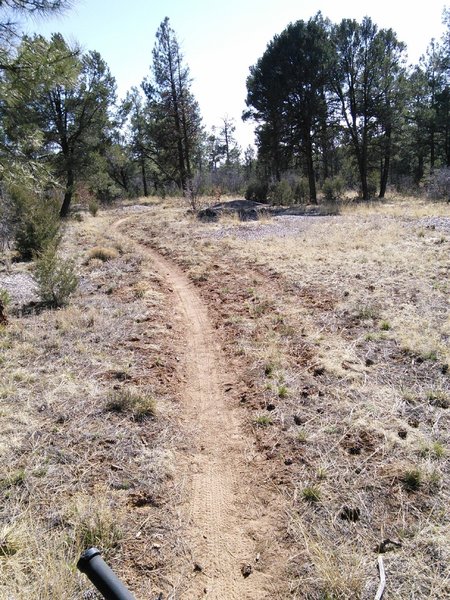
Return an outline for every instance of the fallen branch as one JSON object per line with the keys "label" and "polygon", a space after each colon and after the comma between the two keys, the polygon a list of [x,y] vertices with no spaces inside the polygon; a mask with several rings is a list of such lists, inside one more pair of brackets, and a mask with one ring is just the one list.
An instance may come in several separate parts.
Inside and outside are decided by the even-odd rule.
{"label": "fallen branch", "polygon": [[375,600],[381,600],[383,595],[386,583],[384,564],[382,556],[378,556],[378,567],[380,578],[380,582],[375,598]]}

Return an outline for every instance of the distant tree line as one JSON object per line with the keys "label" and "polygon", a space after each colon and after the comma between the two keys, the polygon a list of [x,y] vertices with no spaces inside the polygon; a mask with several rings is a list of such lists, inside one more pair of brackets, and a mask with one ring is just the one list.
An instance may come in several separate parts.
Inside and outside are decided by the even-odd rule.
{"label": "distant tree line", "polygon": [[264,54],[251,69],[247,82],[247,109],[243,119],[253,119],[257,124],[256,131],[260,177],[263,181],[274,180],[279,182],[287,174],[295,173],[306,178],[309,200],[317,203],[317,186],[341,177],[345,186],[358,186],[362,198],[366,200],[378,190],[379,197],[384,198],[388,183],[400,184],[406,182],[418,186],[425,176],[440,167],[450,167],[450,12],[446,10],[443,17],[447,30],[441,44],[433,40],[419,64],[411,68],[406,67],[406,49],[392,29],[379,29],[368,16],[361,23],[345,18],[340,24],[333,24],[319,13],[307,22],[301,20],[289,25],[269,43]]}
{"label": "distant tree line", "polygon": [[191,198],[198,194],[244,193],[257,200],[317,202],[320,193],[333,199],[345,188],[357,189],[364,200],[377,193],[383,198],[389,185],[418,187],[430,174],[450,165],[450,12],[444,11],[446,34],[440,42],[432,41],[425,57],[415,67],[406,67],[406,49],[391,29],[379,29],[367,16],[361,23],[347,19],[335,25],[319,14],[307,21],[291,23],[270,41],[262,57],[251,67],[247,83],[247,109],[242,117],[256,122],[256,152],[251,146],[243,151],[237,144],[235,120],[226,114],[209,132],[203,127],[200,108],[192,92],[192,80],[174,31],[167,17],[157,29],[149,73],[139,87],[132,88],[123,101],[117,102],[115,81],[104,59],[95,51],[83,52],[56,33],[49,40],[39,35],[20,36],[17,21],[22,14],[37,12],[47,14],[63,9],[70,2],[43,0],[10,0],[0,3],[0,216],[3,223],[15,223],[24,207],[54,201],[62,218],[68,215],[74,200],[94,206],[97,201],[108,202],[121,196],[179,193]]}

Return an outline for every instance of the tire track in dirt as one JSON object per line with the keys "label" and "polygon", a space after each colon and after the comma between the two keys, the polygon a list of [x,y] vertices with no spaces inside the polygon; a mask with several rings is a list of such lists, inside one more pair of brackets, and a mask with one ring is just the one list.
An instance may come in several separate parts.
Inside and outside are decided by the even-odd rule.
{"label": "tire track in dirt", "polygon": [[[225,359],[220,350],[209,320],[206,306],[184,273],[179,268],[152,249],[133,241],[141,253],[151,260],[152,266],[173,292],[175,311],[181,319],[185,334],[183,339],[186,380],[183,392],[182,413],[183,422],[196,432],[195,449],[191,455],[181,454],[177,457],[177,478],[186,480],[186,498],[180,509],[182,521],[186,524],[188,539],[187,544],[192,556],[192,566],[197,565],[187,577],[187,584],[181,581],[179,590],[174,586],[173,599],[193,600],[200,598],[215,600],[261,600],[266,597],[268,576],[254,569],[250,575],[244,577],[243,566],[254,563],[257,550],[246,522],[251,520],[255,527],[255,511],[245,483],[248,479],[244,457],[246,446],[237,409],[226,403],[223,384],[231,379],[226,370]],[[115,231],[123,224],[132,222],[135,216],[121,219],[114,224]]]}

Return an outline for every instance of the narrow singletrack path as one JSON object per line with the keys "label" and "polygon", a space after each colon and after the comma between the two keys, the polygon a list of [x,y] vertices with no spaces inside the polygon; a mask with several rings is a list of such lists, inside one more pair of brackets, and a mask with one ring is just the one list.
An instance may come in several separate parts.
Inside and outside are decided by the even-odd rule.
{"label": "narrow singletrack path", "polygon": [[[176,477],[185,480],[185,497],[180,508],[182,521],[186,526],[188,547],[192,557],[192,569],[180,587],[175,583],[172,598],[178,600],[205,598],[217,600],[261,600],[267,597],[269,577],[259,570],[254,558],[259,554],[251,533],[255,526],[254,501],[246,484],[249,477],[245,470],[249,468],[245,461],[246,441],[241,429],[239,409],[227,403],[224,384],[233,378],[227,372],[226,363],[208,316],[207,307],[185,274],[175,265],[147,246],[133,242],[151,263],[152,267],[173,292],[174,310],[181,322],[184,335],[179,344],[184,347],[183,356],[186,378],[181,407],[183,421],[194,433],[194,450],[190,453],[178,453]],[[136,216],[118,220],[114,226],[115,231]]]}

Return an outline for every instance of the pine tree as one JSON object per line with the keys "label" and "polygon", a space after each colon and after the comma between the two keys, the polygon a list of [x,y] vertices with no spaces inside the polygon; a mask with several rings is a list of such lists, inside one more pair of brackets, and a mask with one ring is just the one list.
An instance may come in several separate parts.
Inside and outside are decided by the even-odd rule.
{"label": "pine tree", "polygon": [[167,16],[156,33],[156,41],[153,51],[153,63],[151,71],[151,77],[143,82],[142,86],[147,97],[147,117],[150,128],[150,142],[153,147],[152,158],[166,180],[175,182],[184,193],[188,190],[199,154],[201,134],[201,120],[199,107],[191,91],[191,80],[188,67],[184,63],[180,48],[174,31],[170,26]]}
{"label": "pine tree", "polygon": [[[5,102],[5,129],[7,142],[17,150],[23,144],[22,139],[31,140],[20,152],[30,160],[46,161],[65,183],[65,192],[60,214],[63,218],[68,215],[77,179],[91,162],[92,153],[99,152],[107,142],[105,131],[110,130],[109,109],[115,99],[115,82],[106,64],[97,52],[90,52],[80,57],[78,51],[71,50],[60,34],[54,34],[49,42],[41,36],[25,37],[19,47],[16,61],[20,68],[7,71],[3,91]],[[24,67],[28,75],[27,79],[22,78]]]}

